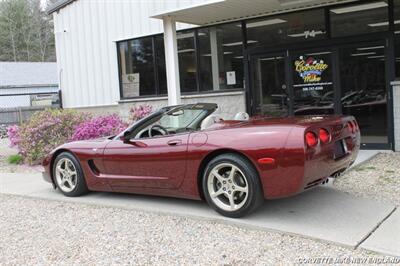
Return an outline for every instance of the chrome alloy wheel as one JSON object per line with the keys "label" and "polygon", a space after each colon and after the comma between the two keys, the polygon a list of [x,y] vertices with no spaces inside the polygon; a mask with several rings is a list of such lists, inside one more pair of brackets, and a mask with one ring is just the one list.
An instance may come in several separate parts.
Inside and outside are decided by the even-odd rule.
{"label": "chrome alloy wheel", "polygon": [[75,166],[71,160],[67,158],[61,158],[57,163],[55,171],[56,180],[58,185],[61,190],[67,193],[73,191],[75,188],[77,184],[77,171]]}
{"label": "chrome alloy wheel", "polygon": [[248,196],[248,192],[249,188],[246,177],[240,169],[234,165],[230,163],[221,163],[214,167],[210,172],[207,182],[208,190],[211,200],[220,208],[226,211],[232,212],[237,210],[241,208],[246,203]]}

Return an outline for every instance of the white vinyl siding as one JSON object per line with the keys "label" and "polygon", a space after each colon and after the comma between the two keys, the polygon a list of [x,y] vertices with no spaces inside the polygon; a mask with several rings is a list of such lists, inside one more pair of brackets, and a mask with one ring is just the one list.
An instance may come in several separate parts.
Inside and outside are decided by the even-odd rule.
{"label": "white vinyl siding", "polygon": [[[56,42],[57,62],[64,107],[68,108],[113,105],[120,100],[116,41],[130,38],[162,33],[163,29],[162,20],[150,18],[150,16],[164,11],[206,2],[206,0],[170,0],[166,1],[156,0],[123,0],[119,1],[107,0],[78,0],[53,13]],[[177,29],[189,28],[191,25],[177,23]]]}

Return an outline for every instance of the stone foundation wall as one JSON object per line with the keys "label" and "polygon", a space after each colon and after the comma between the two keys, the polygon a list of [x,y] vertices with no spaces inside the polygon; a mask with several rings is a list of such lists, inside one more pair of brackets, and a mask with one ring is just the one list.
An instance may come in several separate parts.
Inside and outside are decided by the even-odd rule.
{"label": "stone foundation wall", "polygon": [[[225,92],[208,94],[186,95],[182,96],[182,104],[195,103],[214,103],[218,104],[218,109],[215,113],[221,116],[225,119],[230,119],[234,117],[237,112],[246,112],[245,93],[242,91],[236,91],[234,92]],[[147,104],[153,106],[153,109],[158,109],[168,105],[168,101],[167,97],[159,97],[155,98],[144,98],[127,100],[123,100],[119,102],[119,113],[123,118],[127,118],[129,115],[129,109],[136,105]]]}
{"label": "stone foundation wall", "polygon": [[91,113],[95,115],[104,115],[108,114],[119,113],[119,106],[117,105],[105,105],[107,106],[102,106],[86,107],[74,108],[70,108],[81,112],[86,112]]}
{"label": "stone foundation wall", "polygon": [[400,80],[390,83],[393,87],[393,109],[394,129],[394,143],[395,151],[400,151]]}
{"label": "stone foundation wall", "polygon": [[[182,104],[195,103],[214,103],[218,104],[218,109],[215,113],[226,119],[232,119],[236,113],[246,111],[245,93],[242,91],[235,91],[233,92],[227,92],[191,95],[185,95],[181,97]],[[136,99],[122,100],[116,105],[99,106],[79,108],[73,108],[79,111],[92,113],[96,115],[102,115],[106,114],[117,113],[124,119],[128,119],[130,107],[146,104],[153,106],[153,110],[155,110],[168,105],[168,101],[167,97],[153,97],[151,98],[140,98]]]}

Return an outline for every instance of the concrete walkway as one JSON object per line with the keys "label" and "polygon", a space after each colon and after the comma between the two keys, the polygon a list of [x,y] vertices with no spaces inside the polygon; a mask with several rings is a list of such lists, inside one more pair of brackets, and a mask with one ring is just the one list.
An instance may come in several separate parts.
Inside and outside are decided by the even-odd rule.
{"label": "concrete walkway", "polygon": [[40,174],[8,174],[0,173],[0,193],[26,196],[44,199],[117,207],[136,210],[154,212],[210,220],[252,228],[270,231],[276,231],[318,239],[356,248],[360,245],[364,248],[388,254],[400,256],[400,250],[394,249],[387,249],[386,246],[393,246],[395,239],[387,241],[387,232],[400,232],[400,224],[397,217],[392,221],[391,215],[395,209],[394,205],[379,203],[373,200],[357,198],[329,187],[318,187],[295,197],[280,200],[266,201],[262,208],[250,216],[240,219],[231,219],[220,216],[212,210],[203,202],[179,199],[136,195],[94,192],[84,197],[74,198],[65,197],[43,180]]}
{"label": "concrete walkway", "polygon": [[379,154],[380,151],[378,150],[360,150],[355,162],[353,162],[355,163],[351,166],[354,167],[358,165],[361,164],[370,160],[374,157]]}

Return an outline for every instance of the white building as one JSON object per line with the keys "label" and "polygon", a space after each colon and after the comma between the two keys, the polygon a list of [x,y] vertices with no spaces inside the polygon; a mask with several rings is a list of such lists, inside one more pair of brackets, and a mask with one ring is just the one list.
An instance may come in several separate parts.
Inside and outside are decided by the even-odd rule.
{"label": "white building", "polygon": [[240,111],[246,111],[253,115],[277,116],[311,114],[350,114],[355,115],[361,127],[363,148],[394,148],[395,136],[400,136],[400,132],[395,132],[392,82],[400,75],[400,22],[400,0],[394,0],[227,0],[205,1],[201,0],[60,0],[48,10],[54,17],[58,69],[64,107],[101,112],[118,112],[127,116],[127,109],[134,105],[146,103],[156,107],[183,102],[215,102],[219,104],[222,115],[228,117]]}

